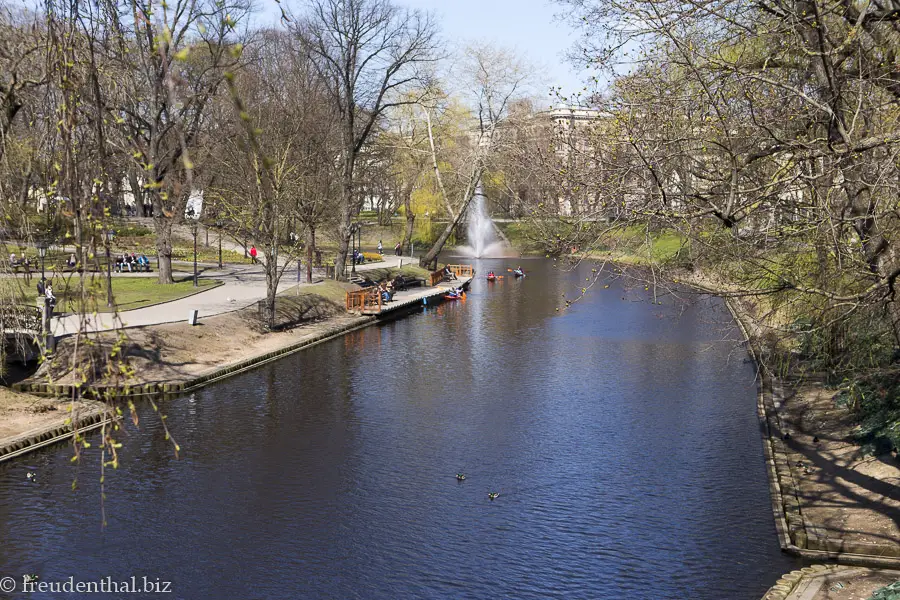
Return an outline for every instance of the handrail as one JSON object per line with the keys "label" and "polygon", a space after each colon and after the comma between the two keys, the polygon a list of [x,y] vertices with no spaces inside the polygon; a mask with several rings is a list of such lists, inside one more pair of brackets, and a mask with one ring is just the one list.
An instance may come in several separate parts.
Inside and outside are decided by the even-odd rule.
{"label": "handrail", "polygon": [[474,269],[472,265],[448,265],[448,268],[453,272],[456,277],[474,277]]}
{"label": "handrail", "polygon": [[348,291],[346,294],[346,309],[348,312],[357,311],[361,312],[365,305],[365,297],[367,293],[366,290],[360,290],[358,291]]}
{"label": "handrail", "polygon": [[365,290],[349,291],[346,294],[346,311],[372,314],[370,313],[380,313],[382,306],[382,298],[377,289],[363,289]]}

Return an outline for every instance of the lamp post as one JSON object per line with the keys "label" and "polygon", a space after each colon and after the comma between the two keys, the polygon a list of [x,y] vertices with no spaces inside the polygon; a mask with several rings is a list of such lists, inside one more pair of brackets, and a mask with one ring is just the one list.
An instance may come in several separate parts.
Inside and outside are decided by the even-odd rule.
{"label": "lamp post", "polygon": [[354,223],[351,226],[351,272],[354,276],[356,273],[356,250],[355,245],[356,237],[356,233],[358,225]]}
{"label": "lamp post", "polygon": [[42,295],[41,332],[41,339],[45,349],[49,349],[51,344],[50,335],[50,304],[46,294],[44,262],[47,250],[47,242],[40,241],[36,243],[41,263],[41,282],[40,289],[44,291]]}
{"label": "lamp post", "polygon": [[113,295],[111,281],[111,240],[114,234],[113,230],[106,230],[106,247],[107,269],[107,307],[113,307]]}
{"label": "lamp post", "polygon": [[197,255],[198,218],[200,216],[196,214],[194,208],[191,206],[186,210],[186,215],[191,221],[191,230],[193,238],[193,286],[198,287]]}
{"label": "lamp post", "polygon": [[223,223],[221,220],[217,220],[216,225],[218,233],[218,268],[221,269],[223,268],[222,253],[222,231]]}
{"label": "lamp post", "polygon": [[41,263],[41,282],[43,286],[45,279],[44,263],[47,250],[47,245],[45,241],[40,241],[36,243]]}
{"label": "lamp post", "polygon": [[198,280],[197,257],[197,245],[198,225],[195,220],[192,225],[193,243],[193,286],[198,288]]}

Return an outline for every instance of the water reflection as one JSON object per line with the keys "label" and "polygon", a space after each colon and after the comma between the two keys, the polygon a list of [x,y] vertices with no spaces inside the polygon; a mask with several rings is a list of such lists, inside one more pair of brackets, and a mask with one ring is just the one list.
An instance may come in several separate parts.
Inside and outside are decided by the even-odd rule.
{"label": "water reflection", "polygon": [[[560,314],[561,294],[579,288],[586,274],[558,272],[544,261],[529,261],[525,280],[475,281],[465,300],[417,310],[412,316],[349,334],[169,404],[170,426],[185,452],[177,461],[150,413],[142,415],[145,430],[128,441],[120,471],[109,475],[108,530],[99,531],[98,474],[91,466],[72,467],[65,448],[55,448],[0,469],[0,572],[39,573],[44,580],[146,574],[171,579],[178,598],[374,598],[427,597],[755,599],[793,563],[778,552],[756,422],[753,371],[728,355],[732,346],[720,342],[729,316],[717,302],[704,300],[682,309],[669,301],[651,305],[616,281]],[[40,485],[26,485],[24,463],[38,468]],[[506,272],[503,262],[481,261],[478,272]],[[79,476],[79,491],[69,491],[74,472]],[[490,489],[502,492],[493,503],[486,498]],[[469,474],[465,483],[454,480],[458,470]]]}

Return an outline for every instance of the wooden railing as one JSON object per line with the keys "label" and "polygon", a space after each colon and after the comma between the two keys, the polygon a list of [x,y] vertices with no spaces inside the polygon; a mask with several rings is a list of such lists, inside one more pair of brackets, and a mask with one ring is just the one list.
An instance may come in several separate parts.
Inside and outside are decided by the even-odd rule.
{"label": "wooden railing", "polygon": [[448,268],[453,272],[456,277],[474,277],[474,270],[472,265],[448,265]]}
{"label": "wooden railing", "polygon": [[367,290],[349,291],[346,294],[346,310],[349,312],[358,312],[364,314],[376,314],[381,312],[382,304],[382,298],[377,289],[371,289]]}
{"label": "wooden railing", "polygon": [[443,269],[439,269],[431,273],[429,277],[429,286],[434,287],[443,280],[444,274]]}

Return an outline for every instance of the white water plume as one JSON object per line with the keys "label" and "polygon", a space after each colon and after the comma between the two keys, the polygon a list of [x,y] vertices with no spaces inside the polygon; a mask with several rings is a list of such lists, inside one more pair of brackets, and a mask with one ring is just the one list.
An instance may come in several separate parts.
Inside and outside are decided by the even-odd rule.
{"label": "white water plume", "polygon": [[463,254],[477,258],[492,257],[499,257],[504,255],[505,246],[502,241],[497,240],[493,223],[486,210],[485,203],[486,198],[480,182],[476,188],[468,210],[467,237],[468,245],[458,248]]}

